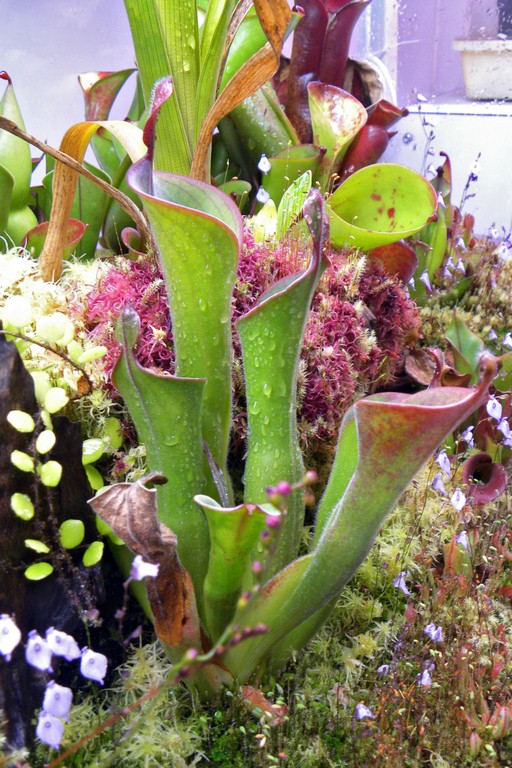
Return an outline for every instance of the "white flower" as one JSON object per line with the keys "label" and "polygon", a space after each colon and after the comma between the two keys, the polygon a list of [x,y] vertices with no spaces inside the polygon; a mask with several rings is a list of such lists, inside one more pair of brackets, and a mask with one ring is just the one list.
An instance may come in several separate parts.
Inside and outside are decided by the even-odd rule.
{"label": "white flower", "polygon": [[460,434],[460,438],[466,442],[468,448],[474,448],[474,440],[473,436],[474,426],[470,426]]}
{"label": "white flower", "polygon": [[502,344],[508,347],[512,347],[512,333],[508,331],[502,340]]}
{"label": "white flower", "polygon": [[256,195],[256,200],[260,203],[265,204],[270,199],[270,195],[269,194],[263,187],[259,187],[258,191]]}
{"label": "white flower", "polygon": [[356,705],[354,716],[359,720],[366,718],[374,718],[375,716],[367,706],[362,703]]}
{"label": "white flower", "polygon": [[27,646],[25,652],[25,656],[28,663],[34,667],[42,671],[51,671],[52,651],[44,639],[33,629],[28,636]]}
{"label": "white flower", "polygon": [[80,658],[81,654],[79,647],[74,638],[70,635],[62,631],[57,630],[52,627],[46,631],[46,641],[51,650],[55,655],[63,657],[68,661]]}
{"label": "white flower", "polygon": [[390,669],[390,665],[388,664],[382,664],[384,665],[380,665],[377,669],[377,673],[381,675],[386,675],[388,674]]}
{"label": "white flower", "polygon": [[80,669],[82,676],[95,681],[103,685],[103,683],[107,668],[107,659],[103,654],[95,652],[86,647],[82,649]]}
{"label": "white flower", "polygon": [[466,497],[460,488],[456,488],[455,492],[453,494],[450,499],[452,506],[459,512],[462,510],[466,503]]}
{"label": "white flower", "polygon": [[429,276],[427,270],[424,270],[421,274],[419,278],[419,279],[425,286],[430,293],[432,291],[432,289]]}
{"label": "white flower", "polygon": [[47,713],[56,717],[63,718],[67,720],[73,697],[73,693],[71,689],[60,685],[53,680],[48,683],[46,688],[43,703],[43,710]]}
{"label": "white flower", "polygon": [[502,407],[500,402],[492,395],[487,402],[486,407],[487,413],[498,422],[501,420],[502,414]]}
{"label": "white flower", "polygon": [[12,653],[19,643],[21,639],[21,632],[11,617],[6,614],[0,614],[0,653],[5,657],[6,661],[10,661]]}
{"label": "white flower", "polygon": [[492,328],[488,335],[488,338],[491,340],[495,340],[498,338],[496,333]]}
{"label": "white flower", "polygon": [[456,542],[466,549],[468,552],[470,548],[468,535],[466,530],[464,530],[456,536]]}
{"label": "white flower", "polygon": [[466,268],[464,264],[460,258],[459,258],[455,266],[455,268],[456,270],[462,272],[464,275],[466,272]]}
{"label": "white flower", "polygon": [[134,580],[141,580],[148,577],[157,577],[159,569],[159,564],[154,564],[144,561],[141,555],[136,555],[133,561],[130,572],[130,578]]}
{"label": "white flower", "polygon": [[258,168],[263,174],[267,174],[271,169],[271,164],[266,155],[262,154],[258,163]]}
{"label": "white flower", "polygon": [[436,462],[445,473],[450,477],[451,475],[451,467],[449,459],[445,451],[443,449],[436,458]]}
{"label": "white flower", "polygon": [[64,730],[64,725],[61,720],[51,714],[44,711],[44,710],[39,715],[38,722],[36,730],[36,734],[39,739],[53,748],[58,749],[60,746]]}

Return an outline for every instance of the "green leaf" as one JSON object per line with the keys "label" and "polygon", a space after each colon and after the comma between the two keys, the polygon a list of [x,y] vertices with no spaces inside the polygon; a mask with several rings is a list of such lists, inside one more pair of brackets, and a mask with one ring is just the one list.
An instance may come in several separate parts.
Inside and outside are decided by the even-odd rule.
{"label": "green leaf", "polygon": [[276,236],[277,241],[281,241],[290,227],[296,222],[301,214],[304,203],[312,187],[312,172],[308,170],[296,179],[287,189],[284,194],[278,207],[278,212]]}
{"label": "green leaf", "polygon": [[[313,255],[308,269],[298,275],[293,275],[278,283],[262,296],[254,308],[237,322],[237,327],[241,342],[245,377],[248,419],[248,438],[244,497],[246,502],[259,504],[267,500],[266,488],[283,480],[293,483],[300,481],[304,471],[296,424],[296,387],[298,366],[304,330],[314,290],[327,263],[323,248],[328,236],[328,223],[324,212],[321,194],[312,190],[303,209],[314,240]],[[295,491],[291,496],[287,515],[284,521],[272,564],[274,572],[290,561],[297,553],[303,524],[304,509],[302,491]]]}
{"label": "green leaf", "polygon": [[26,547],[38,553],[45,554],[50,552],[50,548],[43,542],[35,539],[25,539],[24,542]]}
{"label": "green leaf", "polygon": [[485,346],[483,340],[469,329],[465,323],[455,314],[446,332],[446,336],[453,353],[455,366],[458,371],[462,373],[471,373],[471,379],[473,383],[476,378],[478,370],[480,357],[484,350]]}
{"label": "green leaf", "polygon": [[104,543],[101,541],[95,541],[90,544],[84,553],[82,560],[83,564],[87,567],[91,567],[95,565],[102,559],[104,548]]}
{"label": "green leaf", "polygon": [[117,334],[122,346],[122,354],[113,371],[113,380],[128,408],[136,429],[139,441],[146,445],[149,470],[162,473],[168,480],[168,485],[157,487],[157,506],[159,519],[176,534],[178,541],[178,554],[180,561],[192,578],[199,606],[208,562],[209,536],[206,521],[202,512],[193,501],[193,496],[204,489],[205,483],[201,426],[202,403],[205,386],[204,379],[170,377],[151,373],[137,363],[133,351],[139,332],[139,318],[132,309],[126,308],[118,320]]}
{"label": "green leaf", "polygon": [[59,530],[60,544],[66,549],[73,549],[81,544],[85,535],[85,527],[82,521],[78,519],[68,519],[60,525]]}
{"label": "green leaf", "polygon": [[[222,633],[232,617],[244,582],[250,572],[251,554],[265,525],[269,513],[269,509],[253,504],[244,504],[230,508],[222,508],[215,500],[203,495],[196,495],[194,500],[204,510],[209,527],[211,543],[209,565],[204,587],[207,624],[212,641],[217,639]],[[274,509],[274,515],[279,517],[279,512]]]}
{"label": "green leaf", "polygon": [[322,153],[320,149],[313,145],[299,145],[290,147],[273,157],[268,157],[272,168],[262,181],[262,185],[273,201],[279,206],[282,198],[291,183],[307,172],[314,174],[321,161]]}
{"label": "green leaf", "polygon": [[431,185],[419,174],[403,166],[387,163],[368,166],[351,175],[328,200],[327,209],[331,223],[331,240],[336,247],[353,246],[366,250],[399,240],[420,230],[437,209],[437,196]]}
{"label": "green leaf", "polygon": [[[308,619],[316,613],[322,620],[322,609],[335,599],[366,557],[385,518],[409,483],[434,451],[488,396],[488,388],[497,372],[496,359],[488,356],[482,359],[483,375],[479,388],[438,387],[410,395],[395,393],[372,396],[359,401],[352,408],[357,431],[359,459],[356,470],[341,499],[325,514],[326,522],[313,550],[309,555],[293,563],[274,577],[235,619],[242,626],[264,623],[269,629],[264,636],[249,639],[241,649],[233,648],[226,654],[225,661],[237,679],[242,680],[252,672],[261,659],[287,635],[305,623],[304,642],[311,636],[312,628]],[[299,647],[300,630],[294,634]],[[346,485],[341,481],[340,490]]]}
{"label": "green leaf", "polygon": [[33,581],[39,581],[44,579],[50,575],[54,571],[53,567],[50,563],[46,562],[42,562],[38,563],[34,563],[25,570],[24,574],[27,579]]}
{"label": "green leaf", "polygon": [[98,438],[91,438],[83,441],[82,452],[82,464],[85,465],[92,464],[101,458],[105,450],[106,444],[105,440]]}
{"label": "green leaf", "polygon": [[144,160],[131,167],[128,176],[129,182],[142,199],[153,230],[168,291],[176,358],[176,373],[177,377],[205,378],[202,424],[203,438],[218,466],[225,472],[231,419],[231,299],[243,233],[243,220],[237,207],[229,197],[205,183],[156,171],[152,173],[149,161]]}
{"label": "green leaf", "polygon": [[35,511],[33,502],[28,495],[17,492],[17,493],[12,494],[10,502],[11,510],[19,517],[24,520],[30,520],[34,517]]}

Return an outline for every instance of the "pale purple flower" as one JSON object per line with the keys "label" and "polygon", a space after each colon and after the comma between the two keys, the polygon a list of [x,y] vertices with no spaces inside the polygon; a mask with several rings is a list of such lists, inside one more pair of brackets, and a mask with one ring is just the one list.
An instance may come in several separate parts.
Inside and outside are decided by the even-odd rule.
{"label": "pale purple flower", "polygon": [[429,102],[428,101],[428,100],[422,93],[418,92],[416,95],[417,101],[423,103]]}
{"label": "pale purple flower", "polygon": [[258,191],[256,195],[256,199],[259,203],[264,204],[270,199],[270,195],[269,194],[263,187],[259,187]]}
{"label": "pale purple flower", "polygon": [[390,665],[388,664],[382,664],[384,665],[380,665],[377,669],[377,673],[381,675],[386,675],[388,674],[390,669]]}
{"label": "pale purple flower", "polygon": [[141,580],[148,577],[157,577],[159,569],[159,564],[154,564],[144,561],[141,555],[136,555],[132,563],[130,573],[130,579],[137,580]]}
{"label": "pale purple flower", "polygon": [[451,468],[450,461],[446,453],[443,449],[436,458],[436,462],[445,473],[450,477],[451,475]]}
{"label": "pale purple flower", "polygon": [[502,433],[506,438],[511,436],[511,431],[509,423],[507,419],[503,418],[498,425],[497,429],[502,432]]}
{"label": "pale purple flower", "polygon": [[428,669],[423,669],[422,673],[418,674],[416,678],[419,685],[426,687],[430,687],[432,683],[431,677],[430,673]]}
{"label": "pale purple flower", "polygon": [[103,683],[107,668],[107,659],[103,654],[95,652],[86,647],[82,649],[80,669],[81,674],[85,677],[101,684]]}
{"label": "pale purple flower", "polygon": [[410,286],[411,290],[415,291],[415,281],[413,277],[412,276],[408,282],[408,286]]}
{"label": "pale purple flower", "polygon": [[39,739],[53,748],[58,749],[60,745],[64,731],[64,725],[61,720],[51,714],[44,711],[44,710],[39,713],[36,735]]}
{"label": "pale purple flower", "polygon": [[53,716],[63,718],[67,720],[73,697],[73,693],[71,689],[60,685],[53,680],[48,683],[46,688],[43,703],[43,710]]}
{"label": "pale purple flower", "polygon": [[362,703],[356,705],[354,714],[357,720],[368,718],[375,718],[375,716],[367,706]]}
{"label": "pale purple flower", "polygon": [[473,436],[474,426],[469,426],[462,432],[460,436],[462,440],[466,442],[468,448],[474,448],[474,440]]}
{"label": "pale purple flower", "polygon": [[487,402],[486,407],[487,413],[494,419],[499,422],[502,417],[502,407],[500,402],[492,395]]}
{"label": "pale purple flower", "polygon": [[496,250],[495,252],[498,256],[498,257],[504,261],[508,260],[509,256],[509,245],[503,242]]}
{"label": "pale purple flower", "polygon": [[427,270],[424,270],[421,274],[419,278],[419,279],[425,286],[430,293],[432,290],[432,288]]}
{"label": "pale purple flower", "polygon": [[466,272],[466,268],[464,264],[460,258],[459,258],[455,266],[455,268],[456,270],[462,272],[464,275]]}
{"label": "pale purple flower", "polygon": [[443,196],[441,192],[439,192],[437,196],[437,200],[438,206],[442,206],[440,207],[445,208],[447,207]]}
{"label": "pale purple flower", "polygon": [[405,581],[405,577],[409,575],[408,572],[402,571],[394,578],[393,584],[394,586],[403,592],[403,594],[407,596],[411,596],[411,593],[407,587]]}
{"label": "pale purple flower", "polygon": [[502,344],[508,347],[512,347],[512,334],[511,332],[507,332],[502,341]]}
{"label": "pale purple flower", "polygon": [[52,652],[46,641],[33,629],[29,634],[25,654],[27,662],[32,666],[42,671],[52,671],[51,664],[52,656]]}
{"label": "pale purple flower", "polygon": [[52,627],[46,631],[46,641],[53,654],[63,657],[68,661],[71,661],[80,658],[81,654],[80,649],[74,638],[70,635],[62,631],[57,630]]}
{"label": "pale purple flower", "polygon": [[441,471],[435,475],[435,476],[432,482],[432,488],[439,493],[446,494],[446,492],[443,481]]}
{"label": "pale purple flower", "polygon": [[265,154],[262,154],[259,161],[257,166],[260,171],[264,174],[267,174],[271,169],[271,164],[269,160]]}
{"label": "pale purple flower", "polygon": [[443,631],[441,626],[437,626],[433,623],[428,623],[424,629],[424,633],[428,635],[430,639],[434,642],[443,642]]}
{"label": "pale purple flower", "polygon": [[11,617],[6,614],[0,614],[0,653],[5,657],[6,661],[10,661],[12,653],[19,643],[21,639],[21,632]]}
{"label": "pale purple flower", "polygon": [[468,535],[466,530],[464,530],[456,536],[456,542],[466,549],[468,552],[470,548]]}
{"label": "pale purple flower", "polygon": [[455,492],[453,494],[450,499],[452,506],[459,512],[462,510],[466,503],[466,497],[460,488],[456,488]]}
{"label": "pale purple flower", "polygon": [[488,338],[491,340],[495,340],[498,338],[496,333],[492,328],[488,335]]}

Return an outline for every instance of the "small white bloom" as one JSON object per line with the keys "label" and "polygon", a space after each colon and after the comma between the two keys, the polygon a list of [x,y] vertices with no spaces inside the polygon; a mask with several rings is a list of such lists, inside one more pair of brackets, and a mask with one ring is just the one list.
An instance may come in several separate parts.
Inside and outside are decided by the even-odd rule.
{"label": "small white bloom", "polygon": [[429,276],[427,270],[424,270],[421,274],[419,278],[419,279],[425,286],[429,292],[433,290],[432,289]]}
{"label": "small white bloom", "polygon": [[262,154],[258,163],[258,168],[263,174],[267,174],[271,169],[271,164],[269,160],[265,154]]}
{"label": "small white bloom", "polygon": [[59,749],[64,731],[64,725],[61,720],[51,714],[46,712],[44,710],[39,714],[36,732],[37,737],[42,741],[55,749]]}
{"label": "small white bloom", "polygon": [[504,243],[502,243],[496,250],[495,252],[498,257],[503,261],[507,261],[509,258],[510,254],[510,250],[508,244]]}
{"label": "small white bloom", "polygon": [[103,683],[107,668],[107,659],[103,654],[95,652],[86,647],[82,649],[80,669],[82,676],[95,681],[103,685]]}
{"label": "small white bloom", "polygon": [[439,192],[437,196],[437,200],[438,206],[442,206],[440,207],[445,208],[447,207],[443,196],[441,192]]}
{"label": "small white bloom", "polygon": [[0,653],[5,657],[6,661],[10,661],[12,653],[19,643],[21,639],[21,632],[11,617],[6,614],[0,614]]}
{"label": "small white bloom", "polygon": [[418,92],[416,97],[418,102],[426,103],[428,100],[422,93]]}
{"label": "small white bloom", "polygon": [[455,268],[456,270],[461,272],[464,274],[466,274],[466,268],[463,262],[462,263],[462,259],[459,258],[455,266]]}
{"label": "small white bloom", "polygon": [[374,718],[375,716],[367,706],[362,703],[356,705],[354,716],[359,720],[367,718]]}
{"label": "small white bloom", "polygon": [[456,542],[466,549],[468,552],[470,548],[468,535],[467,531],[464,530],[456,536]]}
{"label": "small white bloom", "polygon": [[494,419],[499,422],[502,417],[502,407],[500,402],[492,395],[487,402],[486,407],[487,413]]}
{"label": "small white bloom", "polygon": [[412,276],[408,282],[408,286],[412,289],[411,290],[415,291],[415,281],[413,277]]}
{"label": "small white bloom", "polygon": [[502,433],[505,437],[509,437],[511,435],[511,431],[509,423],[507,419],[503,418],[498,425],[497,429],[502,432]]}
{"label": "small white bloom", "polygon": [[68,661],[71,661],[80,658],[81,654],[79,647],[74,638],[70,635],[62,631],[57,630],[52,627],[46,631],[46,641],[51,650],[55,655],[63,657]]}
{"label": "small white bloom", "polygon": [[512,347],[512,333],[508,331],[502,340],[502,344],[508,347]]}
{"label": "small white bloom", "polygon": [[488,338],[491,340],[495,340],[498,338],[496,333],[492,328],[488,335]]}
{"label": "small white bloom", "polygon": [[474,426],[469,426],[461,434],[460,438],[466,442],[468,448],[474,448],[474,440],[473,436]]}
{"label": "small white bloom", "polygon": [[450,461],[446,453],[443,449],[436,458],[436,462],[445,473],[450,477],[451,475],[451,468]]}
{"label": "small white bloom", "polygon": [[382,664],[384,665],[380,665],[377,669],[377,673],[381,675],[386,675],[388,674],[390,669],[390,665],[388,664]]}
{"label": "small white bloom", "polygon": [[269,194],[263,187],[259,187],[258,191],[256,195],[256,199],[259,203],[264,204],[270,199],[270,195]]}
{"label": "small white bloom", "polygon": [[455,492],[453,494],[450,499],[452,506],[459,512],[462,510],[466,503],[466,497],[460,488],[456,488]]}
{"label": "small white bloom", "polygon": [[28,636],[27,646],[25,652],[25,656],[28,663],[32,666],[42,671],[52,671],[51,665],[52,655],[52,651],[44,639],[33,629]]}
{"label": "small white bloom", "polygon": [[73,693],[71,689],[58,684],[53,680],[48,683],[46,688],[43,703],[43,710],[53,716],[63,718],[67,720],[73,697]]}
{"label": "small white bloom", "polygon": [[144,561],[141,555],[136,555],[133,561],[130,572],[130,578],[134,580],[141,580],[148,577],[157,577],[159,569],[159,564],[154,564]]}

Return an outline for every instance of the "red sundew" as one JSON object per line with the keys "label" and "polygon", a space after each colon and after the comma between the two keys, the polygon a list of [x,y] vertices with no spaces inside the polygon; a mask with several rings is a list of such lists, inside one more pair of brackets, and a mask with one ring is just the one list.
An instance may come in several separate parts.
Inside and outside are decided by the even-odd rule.
{"label": "red sundew", "polygon": [[[306,465],[311,466],[327,465],[334,450],[341,417],[359,393],[370,392],[379,384],[389,383],[401,364],[404,348],[419,336],[420,322],[416,307],[408,298],[402,285],[394,278],[389,278],[378,264],[368,261],[361,270],[361,263],[348,260],[347,254],[332,252],[332,263],[323,276],[313,301],[305,332],[299,384],[299,431],[306,450]],[[127,262],[109,271],[97,289],[89,295],[86,312],[88,328],[96,343],[105,345],[109,351],[104,361],[108,386],[112,390],[110,375],[119,354],[114,328],[118,314],[129,303],[139,314],[142,333],[135,353],[142,366],[174,372],[174,356],[166,291],[159,268],[150,262]],[[251,309],[262,294],[279,279],[304,268],[310,256],[309,250],[296,245],[274,249],[263,243],[256,243],[250,231],[246,229],[232,302],[233,329],[237,319]],[[241,450],[248,429],[242,378],[238,374],[234,381],[234,425],[233,444],[236,454]],[[239,337],[234,329],[233,338],[235,360],[241,358]],[[369,341],[369,330],[374,334],[374,344]]]}

